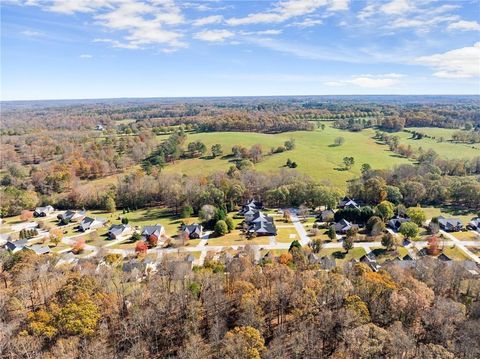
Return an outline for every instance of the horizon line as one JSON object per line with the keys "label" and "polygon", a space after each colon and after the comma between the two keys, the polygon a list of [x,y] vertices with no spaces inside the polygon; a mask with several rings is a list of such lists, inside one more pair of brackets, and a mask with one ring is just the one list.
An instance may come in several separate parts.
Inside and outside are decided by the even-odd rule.
{"label": "horizon line", "polygon": [[97,100],[101,101],[108,100],[118,100],[165,99],[199,99],[244,98],[254,98],[297,97],[369,97],[373,96],[392,97],[423,97],[431,97],[435,96],[440,97],[457,96],[473,96],[480,97],[480,93],[476,94],[427,94],[377,94],[373,93],[371,94],[324,94],[320,95],[316,94],[290,95],[222,95],[200,96],[147,96],[143,97],[139,96],[106,97],[78,98],[55,98],[33,99],[16,99],[0,100],[0,103],[29,102],[65,101],[88,101]]}

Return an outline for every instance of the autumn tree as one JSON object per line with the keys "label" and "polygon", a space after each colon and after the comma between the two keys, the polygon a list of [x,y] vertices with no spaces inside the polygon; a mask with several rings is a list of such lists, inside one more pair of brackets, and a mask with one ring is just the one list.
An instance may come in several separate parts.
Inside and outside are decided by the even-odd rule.
{"label": "autumn tree", "polygon": [[137,254],[138,255],[144,255],[146,254],[148,249],[148,245],[143,241],[138,241],[135,247],[135,251]]}
{"label": "autumn tree", "polygon": [[236,327],[226,333],[222,343],[222,347],[221,354],[223,358],[232,359],[242,358],[249,359],[261,359],[266,349],[264,343],[264,339],[261,334],[257,329],[247,326],[243,327]]}

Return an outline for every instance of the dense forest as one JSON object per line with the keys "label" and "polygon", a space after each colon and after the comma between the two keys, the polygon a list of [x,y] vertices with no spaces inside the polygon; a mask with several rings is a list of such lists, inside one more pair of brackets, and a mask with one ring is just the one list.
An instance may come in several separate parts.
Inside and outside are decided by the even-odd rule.
{"label": "dense forest", "polygon": [[206,261],[205,266],[192,272],[177,264],[163,261],[158,271],[139,283],[133,273],[123,271],[115,255],[108,256],[109,264],[98,266],[96,260],[85,260],[74,267],[56,264],[51,258],[36,256],[23,251],[14,255],[4,253],[0,299],[0,315],[3,320],[0,329],[0,352],[9,353],[10,358],[165,358],[169,357],[188,358],[409,358],[451,359],[460,357],[473,359],[480,357],[480,291],[479,280],[471,277],[463,263],[448,263],[426,258],[410,268],[391,263],[379,272],[374,272],[364,263],[348,263],[342,268],[326,271],[308,263],[306,250],[294,247],[276,263],[266,257],[257,266],[248,248],[237,257]]}

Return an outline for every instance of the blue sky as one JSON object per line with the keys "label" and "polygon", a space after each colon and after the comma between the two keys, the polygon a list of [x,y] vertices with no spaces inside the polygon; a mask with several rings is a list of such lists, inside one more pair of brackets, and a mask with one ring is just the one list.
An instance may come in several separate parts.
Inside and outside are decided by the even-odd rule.
{"label": "blue sky", "polygon": [[361,94],[480,94],[480,1],[390,0],[382,1],[312,0],[251,1],[96,0],[3,0],[1,7],[1,100],[90,98],[196,96]]}

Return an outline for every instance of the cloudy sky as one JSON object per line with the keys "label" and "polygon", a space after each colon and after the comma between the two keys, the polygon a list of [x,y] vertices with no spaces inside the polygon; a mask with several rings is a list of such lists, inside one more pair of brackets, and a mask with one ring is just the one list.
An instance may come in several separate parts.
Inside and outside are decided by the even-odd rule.
{"label": "cloudy sky", "polygon": [[373,0],[193,1],[157,0],[2,0],[1,43],[1,87],[3,100],[32,99],[193,96],[354,94],[480,94],[480,1],[392,0],[381,1]]}

